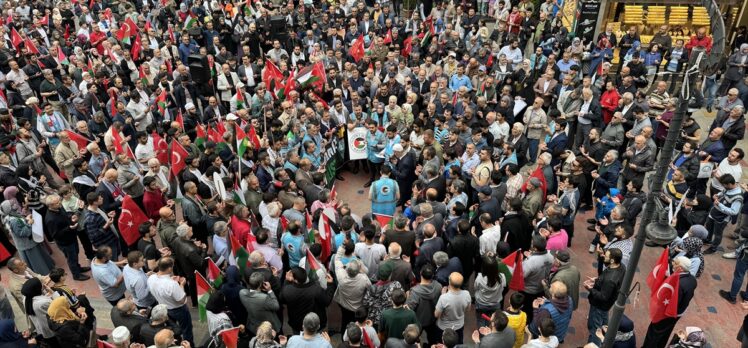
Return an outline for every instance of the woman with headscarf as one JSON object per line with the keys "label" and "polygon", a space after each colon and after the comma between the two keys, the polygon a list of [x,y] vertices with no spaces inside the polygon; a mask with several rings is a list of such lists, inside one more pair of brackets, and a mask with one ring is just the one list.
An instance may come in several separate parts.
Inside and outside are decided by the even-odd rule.
{"label": "woman with headscarf", "polygon": [[[56,334],[50,329],[47,317],[47,312],[52,301],[51,297],[44,294],[41,281],[37,278],[31,278],[21,287],[21,292],[24,297],[24,306],[29,319],[33,324],[37,337],[46,340],[52,340]],[[53,346],[57,346],[53,340],[51,342]]]}
{"label": "woman with headscarf", "polygon": [[247,316],[247,312],[240,300],[239,293],[244,287],[241,282],[240,272],[237,266],[231,265],[226,270],[223,284],[220,289],[220,292],[224,295],[227,308],[231,308],[232,312],[232,320],[235,326],[246,323]]}
{"label": "woman with headscarf", "polygon": [[581,62],[583,58],[583,56],[585,52],[585,46],[582,42],[582,41],[580,37],[576,37],[572,39],[572,42],[568,49],[572,57],[573,60],[574,58],[577,62]]}
{"label": "woman with headscarf", "polygon": [[13,319],[6,319],[0,320],[0,348],[26,348],[30,345],[34,345],[36,342],[33,338],[29,338],[28,335],[24,335],[18,332],[17,328]]}
{"label": "woman with headscarf", "polygon": [[[634,41],[631,48],[627,51],[624,57],[624,64],[628,64],[633,58],[634,53],[636,52],[640,52],[641,48],[641,42],[639,41]],[[641,57],[641,52],[640,55]]]}
{"label": "woman with headscarf", "polygon": [[54,331],[56,339],[60,346],[80,348],[86,347],[91,337],[91,330],[85,325],[86,315],[77,314],[72,311],[69,303],[66,297],[62,296],[52,301],[49,306],[47,313],[49,317],[49,327]]}
{"label": "woman with headscarf", "polygon": [[[530,61],[529,59],[524,59],[517,70],[513,73],[512,78],[514,82],[514,90],[517,96],[523,97],[526,103],[531,104],[535,97],[535,93],[532,87],[535,82],[532,75],[532,71]],[[521,110],[518,114],[522,114],[525,110]]]}
{"label": "woman with headscarf", "polygon": [[742,44],[739,50],[733,54],[728,58],[727,67],[722,85],[720,87],[720,91],[726,91],[724,93],[735,86],[742,80],[746,73],[746,67],[748,67],[748,44]]}
{"label": "woman with headscarf", "polygon": [[[621,320],[612,348],[636,348],[636,338],[634,328],[634,322],[624,314],[621,319]],[[605,334],[605,330],[607,330],[607,325],[604,325],[602,329],[597,329],[596,335],[603,341]]]}
{"label": "woman with headscarf", "polygon": [[702,239],[694,237],[688,237],[682,240],[683,245],[682,254],[687,257],[691,260],[691,268],[689,272],[695,277],[699,277],[703,273],[704,267],[704,258],[702,252],[703,243]]}
{"label": "woman with headscarf", "polygon": [[592,52],[589,73],[591,75],[596,73],[599,66],[605,62],[610,62],[613,57],[613,50],[607,38],[603,36],[598,42]]}
{"label": "woman with headscarf", "polygon": [[21,257],[29,266],[35,272],[46,276],[54,266],[54,262],[46,251],[42,248],[42,244],[35,241],[32,235],[32,228],[33,220],[31,215],[23,216],[19,210],[9,201],[5,201],[0,204],[0,216],[2,216],[2,221],[5,227],[10,233]]}
{"label": "woman with headscarf", "polygon": [[701,328],[697,327],[686,327],[686,330],[678,330],[673,338],[673,341],[669,348],[684,348],[707,347],[712,347],[707,341],[706,335]]}

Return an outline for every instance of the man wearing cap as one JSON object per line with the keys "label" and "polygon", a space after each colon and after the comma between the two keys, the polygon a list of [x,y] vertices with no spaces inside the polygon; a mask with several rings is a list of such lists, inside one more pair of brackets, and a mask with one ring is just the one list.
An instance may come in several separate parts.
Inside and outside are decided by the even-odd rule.
{"label": "man wearing cap", "polygon": [[127,327],[123,326],[117,326],[112,332],[112,339],[115,348],[130,348],[130,332]]}
{"label": "man wearing cap", "polygon": [[527,217],[533,220],[542,207],[544,197],[542,191],[540,190],[542,183],[539,178],[533,177],[528,180],[526,187],[527,191],[523,200],[522,208]]}
{"label": "man wearing cap", "polygon": [[556,270],[550,274],[549,281],[542,280],[545,291],[545,296],[550,299],[549,284],[558,281],[565,284],[573,301],[573,310],[577,310],[579,303],[579,294],[581,274],[578,268],[570,263],[570,255],[568,250],[560,250],[552,253],[554,257],[554,261],[552,269]]}
{"label": "man wearing cap", "polygon": [[400,198],[400,192],[398,184],[396,181],[390,178],[391,170],[389,166],[382,166],[380,171],[381,175],[380,179],[374,182],[371,186],[369,192],[369,198],[372,202],[372,213],[385,215],[394,216],[397,203]]}

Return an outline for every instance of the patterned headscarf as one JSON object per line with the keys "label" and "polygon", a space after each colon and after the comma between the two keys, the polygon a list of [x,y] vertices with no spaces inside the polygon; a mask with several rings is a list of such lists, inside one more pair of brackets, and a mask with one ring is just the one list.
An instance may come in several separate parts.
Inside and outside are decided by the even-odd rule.
{"label": "patterned headscarf", "polygon": [[700,263],[699,268],[695,276],[698,277],[702,274],[704,267],[704,258],[701,249],[703,245],[703,241],[701,239],[694,237],[689,237],[684,239],[683,240],[683,247],[687,257],[692,258],[698,257],[700,259]]}

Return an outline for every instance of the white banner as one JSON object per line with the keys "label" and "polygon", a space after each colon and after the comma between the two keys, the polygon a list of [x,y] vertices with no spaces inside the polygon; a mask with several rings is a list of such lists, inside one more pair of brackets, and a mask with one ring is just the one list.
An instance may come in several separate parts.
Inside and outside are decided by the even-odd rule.
{"label": "white banner", "polygon": [[357,127],[353,129],[348,131],[348,152],[350,160],[355,160],[366,159],[368,156],[366,136],[368,131],[366,127]]}

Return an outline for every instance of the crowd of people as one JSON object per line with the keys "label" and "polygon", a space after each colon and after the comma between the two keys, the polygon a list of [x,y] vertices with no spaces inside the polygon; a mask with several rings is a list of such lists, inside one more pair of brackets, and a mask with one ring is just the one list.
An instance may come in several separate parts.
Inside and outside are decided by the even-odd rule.
{"label": "crowd of people", "polygon": [[[706,347],[709,343],[703,330],[692,327],[672,333],[694,294],[710,253],[737,260],[732,288],[718,293],[732,303],[748,298],[740,289],[748,264],[748,210],[743,204],[748,188],[742,181],[744,150],[735,145],[745,137],[745,106],[748,102],[748,34],[741,28],[721,72],[699,78],[664,183],[649,182],[680,101],[676,92],[691,55],[712,50],[707,28],[695,28],[690,41],[673,40],[665,25],[645,44],[636,25],[616,33],[610,25],[591,42],[570,34],[557,0],[424,1],[409,5],[399,1],[242,1],[14,0],[2,2],[0,53],[0,202],[0,255],[9,269],[9,288],[0,289],[0,345],[155,347],[331,347],[331,333],[341,333],[337,347],[451,347],[474,343],[481,347],[556,347],[564,343],[572,317],[587,317],[587,348],[600,346],[632,252],[634,229],[646,204],[660,206],[658,217],[679,236],[673,240],[648,239],[648,246],[669,246],[670,274],[679,275],[677,314],[649,323],[646,338],[636,341],[633,321],[624,315],[614,347]],[[371,210],[360,212],[338,197],[337,188],[348,187],[342,172],[366,172]],[[111,308],[112,336],[96,336],[97,322],[91,301],[74,282],[95,282]],[[583,280],[568,251],[573,244],[598,258],[597,277]],[[703,108],[717,116],[704,130],[690,113]],[[195,341],[193,321],[208,322],[203,341]],[[13,320],[26,317],[30,329],[19,334]],[[663,194],[648,202],[651,185],[663,185]],[[724,250],[723,236],[737,239],[735,251]],[[476,330],[464,333],[468,316],[475,316]],[[68,265],[55,264],[52,253],[62,253]],[[589,301],[589,313],[576,313],[581,301]],[[583,227],[576,214],[593,211]],[[341,325],[327,325],[333,311]],[[193,318],[190,307],[199,308],[200,318]],[[13,313],[11,297],[23,313]]]}

